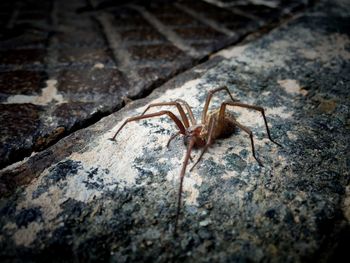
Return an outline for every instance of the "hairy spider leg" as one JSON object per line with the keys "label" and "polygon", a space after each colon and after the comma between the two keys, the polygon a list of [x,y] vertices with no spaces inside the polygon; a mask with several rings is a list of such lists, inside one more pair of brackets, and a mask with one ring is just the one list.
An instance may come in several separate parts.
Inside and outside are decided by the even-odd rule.
{"label": "hairy spider leg", "polygon": [[215,118],[212,116],[209,121],[208,130],[208,136],[206,144],[202,150],[202,151],[199,157],[195,163],[191,168],[190,171],[192,171],[199,162],[204,154],[212,143],[213,141],[213,133],[215,126]]}
{"label": "hairy spider leg", "polygon": [[196,138],[192,137],[188,145],[187,151],[185,156],[180,174],[180,178],[178,195],[177,210],[175,224],[174,231],[174,235],[176,235],[177,231],[178,222],[181,208],[182,195],[183,187],[183,182],[187,166],[188,162],[190,158],[192,149],[195,143],[195,139]]}
{"label": "hairy spider leg", "polygon": [[192,125],[196,125],[196,121],[195,119],[191,108],[187,102],[181,99],[177,99],[176,102],[182,103],[185,107],[188,113],[190,120],[192,124]]}
{"label": "hairy spider leg", "polygon": [[233,121],[235,125],[244,131],[250,136],[252,151],[253,156],[260,166],[264,167],[264,166],[260,160],[261,159],[258,159],[255,153],[255,151],[253,135],[252,131],[247,127],[234,120],[235,121]]}
{"label": "hairy spider leg", "polygon": [[185,128],[182,123],[172,112],[168,111],[160,111],[158,112],[149,114],[138,116],[133,117],[129,118],[124,122],[111,139],[111,140],[115,140],[115,138],[117,135],[128,122],[130,122],[148,118],[156,117],[160,116],[165,115],[169,116],[175,123],[179,129],[179,132],[184,135],[185,135]]}
{"label": "hairy spider leg", "polygon": [[168,102],[154,103],[147,106],[147,107],[141,115],[141,116],[145,114],[149,109],[153,107],[170,106],[176,106],[182,119],[184,125],[187,129],[189,126],[189,121],[180,103],[175,101],[173,102]]}
{"label": "hairy spider leg", "polygon": [[203,125],[206,121],[206,116],[208,111],[209,105],[213,95],[218,92],[223,90],[227,92],[233,102],[238,101],[234,99],[231,93],[227,87],[225,86],[212,90],[211,89],[208,93],[204,107],[202,112],[202,116],[201,121]]}
{"label": "hairy spider leg", "polygon": [[175,132],[177,133],[172,134],[167,143],[166,146],[168,148],[172,140],[176,138],[176,137],[182,133],[179,132]]}
{"label": "hairy spider leg", "polygon": [[226,105],[231,106],[235,106],[260,111],[263,117],[268,137],[270,141],[281,147],[282,147],[282,145],[273,140],[270,134],[270,132],[265,114],[265,109],[259,106],[251,105],[238,102],[223,102],[220,109],[220,114],[219,121],[220,121],[224,118],[225,114],[224,114],[226,106]]}
{"label": "hairy spider leg", "polygon": [[[264,166],[261,161],[257,158],[255,151],[255,149],[253,135],[252,131],[247,127],[241,124],[235,120],[232,120],[235,125],[239,128],[246,132],[250,137],[252,150],[253,157],[255,158],[259,165],[263,167]],[[238,106],[242,107],[249,106],[249,108],[254,107],[256,106],[247,105],[235,102],[223,102],[220,108],[219,117],[219,122],[224,120],[225,116],[226,105],[227,106]]]}
{"label": "hairy spider leg", "polygon": [[[179,135],[182,133],[178,132],[176,133],[175,133],[172,135],[171,136],[168,141],[166,145],[167,149],[168,148],[171,141]],[[193,162],[193,160],[191,156],[190,157],[190,161]]]}

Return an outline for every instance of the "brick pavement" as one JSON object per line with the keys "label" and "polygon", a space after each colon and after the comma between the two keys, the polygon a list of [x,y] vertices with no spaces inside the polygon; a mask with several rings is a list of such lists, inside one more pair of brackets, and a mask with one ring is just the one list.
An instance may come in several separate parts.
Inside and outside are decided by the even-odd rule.
{"label": "brick pavement", "polygon": [[87,1],[83,0],[67,1],[48,1],[39,3],[33,0],[22,1],[0,2],[0,23],[2,28],[0,38],[0,140],[0,168],[19,160],[33,152],[42,150],[73,131],[90,124],[104,116],[123,107],[125,98],[135,99],[146,96],[152,90],[168,79],[202,61],[215,51],[239,41],[246,35],[274,23],[307,5],[309,1],[261,1],[259,5],[251,1],[133,1],[126,5],[113,5],[113,1]]}

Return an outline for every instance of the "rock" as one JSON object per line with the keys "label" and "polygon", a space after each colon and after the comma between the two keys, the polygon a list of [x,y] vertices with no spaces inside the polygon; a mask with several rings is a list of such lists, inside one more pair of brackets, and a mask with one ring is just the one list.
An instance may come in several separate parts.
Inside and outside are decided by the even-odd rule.
{"label": "rock", "polygon": [[[343,5],[343,1],[322,1],[313,9],[250,44],[224,50],[206,62],[172,79],[144,99],[131,102],[123,109],[63,139],[48,149],[34,155],[24,161],[1,171],[0,234],[1,258],[25,261],[45,258],[49,255],[53,261],[76,259],[87,261],[108,261],[145,262],[194,261],[198,262],[273,261],[311,262],[336,259],[337,255],[346,255],[345,247],[349,239],[348,206],[349,164],[348,158],[349,122],[349,52],[346,47],[350,44],[349,31],[337,29],[349,16],[349,7]],[[264,107],[272,136],[282,147],[277,146],[267,138],[263,119],[258,112],[241,109],[232,109],[237,119],[253,131],[257,155],[265,167],[260,166],[252,156],[249,137],[243,131],[238,131],[227,138],[215,141],[196,168],[192,171],[187,170],[184,182],[183,202],[178,227],[178,238],[173,236],[179,175],[185,151],[183,140],[179,136],[166,148],[169,137],[176,131],[175,125],[167,118],[156,118],[127,124],[114,141],[109,140],[128,117],[141,114],[147,104],[184,98],[193,108],[195,116],[199,118],[208,91],[225,84],[235,97],[243,102]],[[213,98],[212,107],[217,107],[228,97],[223,92]],[[332,109],[319,107],[320,98],[334,102]],[[196,160],[200,151],[195,149],[191,156]]]}

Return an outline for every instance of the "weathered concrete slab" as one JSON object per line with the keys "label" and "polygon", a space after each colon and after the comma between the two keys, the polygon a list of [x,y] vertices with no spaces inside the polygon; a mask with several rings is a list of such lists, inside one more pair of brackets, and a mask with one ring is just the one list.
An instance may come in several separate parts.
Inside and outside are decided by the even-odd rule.
{"label": "weathered concrete slab", "polygon": [[[237,41],[245,35],[269,24],[272,20],[249,15],[250,11],[232,11],[232,7],[218,7],[218,3],[208,3],[200,1],[133,1],[129,3],[117,1],[87,1],[83,0],[65,1],[51,0],[40,4],[36,1],[18,1],[0,3],[0,101],[1,105],[0,122],[6,131],[5,135],[0,137],[0,168],[27,157],[31,152],[44,149],[76,129],[81,128],[122,107],[126,97],[133,99],[142,97],[171,77],[191,67],[215,51]],[[280,6],[257,8],[261,10],[277,11],[276,21],[289,13],[289,5],[281,1]],[[38,123],[22,133],[15,129],[13,123],[27,121]],[[25,111],[24,108],[37,109],[34,120],[31,110]],[[304,1],[298,0],[297,6],[304,7]],[[19,120],[16,111],[20,111],[23,118]],[[251,3],[250,8],[256,5]]]}
{"label": "weathered concrete slab", "polygon": [[[123,110],[105,118],[89,128],[76,132],[48,149],[31,157],[22,163],[3,170],[0,176],[2,194],[8,196],[1,199],[0,235],[1,257],[20,261],[39,260],[49,256],[51,260],[73,261],[160,262],[234,262],[249,261],[296,262],[335,261],[349,240],[349,76],[350,40],[345,21],[349,21],[349,5],[339,0],[322,2],[316,8],[258,41],[248,45],[225,50],[208,62],[172,80],[143,100],[132,102]],[[248,137],[242,131],[214,144],[195,170],[186,174],[184,189],[184,207],[179,226],[179,237],[175,239],[172,235],[176,205],[178,178],[185,149],[180,138],[174,141],[168,149],[164,146],[176,128],[166,117],[127,125],[114,142],[108,140],[127,117],[142,113],[147,104],[180,98],[188,101],[199,117],[208,90],[226,84],[237,99],[265,107],[272,135],[284,148],[279,148],[267,139],[259,113],[235,109],[238,119],[253,130],[258,155],[266,167],[260,167],[251,155]],[[213,100],[213,107],[217,107],[227,96],[221,94]]]}

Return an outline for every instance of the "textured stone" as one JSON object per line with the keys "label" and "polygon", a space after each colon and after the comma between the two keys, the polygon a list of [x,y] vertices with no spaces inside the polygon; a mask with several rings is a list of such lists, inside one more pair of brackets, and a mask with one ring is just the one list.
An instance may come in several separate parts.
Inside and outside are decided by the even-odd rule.
{"label": "textured stone", "polygon": [[178,28],[174,30],[177,34],[178,34],[183,38],[187,40],[202,40],[215,39],[215,41],[218,41],[223,40],[224,36],[223,34],[208,27],[192,27],[190,28]]}
{"label": "textured stone", "polygon": [[22,94],[29,95],[38,94],[44,86],[44,81],[47,77],[47,74],[44,72],[26,71],[22,70],[15,71],[5,72],[0,72],[0,92],[1,96],[10,95]]}
{"label": "textured stone", "polygon": [[146,28],[143,24],[139,24],[143,26],[142,27],[137,29],[133,29],[125,30],[121,31],[120,34],[124,41],[152,41],[156,40],[161,41],[165,41],[165,37],[153,28],[149,26],[146,26]]}
{"label": "textured stone", "polygon": [[[9,164],[9,160],[15,158],[22,158],[32,151],[32,149],[35,138],[40,130],[40,113],[41,107],[31,104],[8,104],[6,105],[0,104],[0,122],[2,127],[0,130],[0,138],[1,136],[0,149],[2,158],[0,164],[2,166]],[[15,137],[16,141],[12,139]],[[12,155],[18,155],[16,156],[10,156]]]}
{"label": "textured stone", "polygon": [[88,31],[79,29],[77,30],[70,29],[69,31],[61,32],[57,34],[57,46],[62,48],[65,47],[65,48],[70,47],[83,48],[87,46],[89,47],[100,48],[106,48],[107,44],[102,34],[94,30],[93,29],[93,25],[92,28],[89,28]]}
{"label": "textured stone", "polygon": [[[349,15],[349,8],[342,5],[343,1],[323,1],[314,9],[252,43],[224,50],[205,63],[178,76],[157,89],[147,98],[129,103],[124,109],[105,118],[88,128],[77,131],[46,150],[32,156],[25,161],[1,171],[0,178],[2,198],[0,204],[0,257],[9,260],[25,261],[49,258],[55,261],[83,260],[88,261],[137,262],[240,262],[244,261],[293,262],[337,262],[346,255],[349,238],[348,208],[349,186],[349,77],[349,30],[339,29]],[[127,117],[140,114],[148,104],[180,98],[186,100],[193,108],[195,116],[199,117],[208,91],[225,84],[235,97],[243,102],[264,107],[273,138],[284,146],[279,147],[268,140],[261,115],[257,112],[237,108],[232,109],[238,121],[252,129],[257,153],[265,167],[260,167],[252,156],[249,138],[245,133],[238,131],[228,138],[215,141],[193,172],[187,171],[184,182],[184,201],[179,223],[178,238],[172,235],[176,211],[176,201],[180,170],[185,150],[182,138],[177,138],[166,148],[166,142],[176,130],[174,124],[167,118],[157,118],[127,124],[114,141],[109,140]],[[228,98],[224,92],[213,97],[211,110]],[[198,158],[199,150],[194,150],[191,157]],[[333,16],[330,11],[343,16]]]}
{"label": "textured stone", "polygon": [[0,65],[7,65],[30,64],[28,65],[43,64],[44,62],[45,54],[46,54],[45,50],[39,49],[22,49],[20,50],[14,50],[0,51]]}
{"label": "textured stone", "polygon": [[259,5],[249,4],[247,5],[234,5],[233,10],[238,10],[245,13],[249,13],[249,14],[259,18],[260,19],[265,22],[274,21],[280,17],[281,15],[281,9],[277,8],[273,8],[268,6],[263,5]]}
{"label": "textured stone", "polygon": [[179,59],[179,57],[185,57],[182,59],[186,59],[186,54],[174,46],[170,45],[166,45],[162,44],[164,45],[158,45],[136,46],[132,46],[128,49],[131,54],[132,58],[135,60],[142,61],[147,60],[145,61],[159,60],[163,60],[169,62],[175,61]]}
{"label": "textured stone", "polygon": [[203,25],[201,22],[186,14],[181,12],[179,9],[173,9],[166,13],[161,8],[158,12],[154,10],[151,10],[154,12],[158,19],[159,19],[165,24],[168,26],[173,27],[181,27],[198,26]]}
{"label": "textured stone", "polygon": [[183,4],[190,7],[190,8],[199,12],[209,18],[236,32],[242,31],[242,32],[246,33],[251,30],[252,25],[249,24],[255,24],[254,27],[256,30],[257,28],[256,22],[249,18],[248,17],[233,13],[228,10],[215,6],[204,1],[196,1],[193,0],[189,1],[184,1]]}
{"label": "textured stone", "polygon": [[[19,25],[14,28],[3,33],[1,37],[2,41],[0,43],[0,48],[3,50],[13,49],[15,47],[19,49],[28,49],[33,48],[43,50],[45,49],[48,39],[49,33],[36,30],[31,29],[31,28],[24,25]],[[17,65],[11,65],[16,67]],[[12,51],[15,52],[17,51]]]}
{"label": "textured stone", "polygon": [[111,100],[117,103],[117,99],[112,97],[116,94],[122,94],[124,90],[128,90],[128,83],[124,75],[118,69],[98,68],[93,68],[89,70],[64,70],[58,74],[58,92],[62,94],[64,98],[79,102],[78,101],[96,103],[97,98],[103,99],[108,106],[106,99],[107,100]]}
{"label": "textured stone", "polygon": [[71,48],[67,49],[67,48],[59,51],[59,55],[58,62],[71,65],[69,64],[81,64],[85,66],[86,65],[92,65],[92,66],[99,63],[102,64],[111,64],[112,62],[111,53],[109,50],[105,50],[102,48],[94,49],[90,48],[79,47],[75,48]]}

